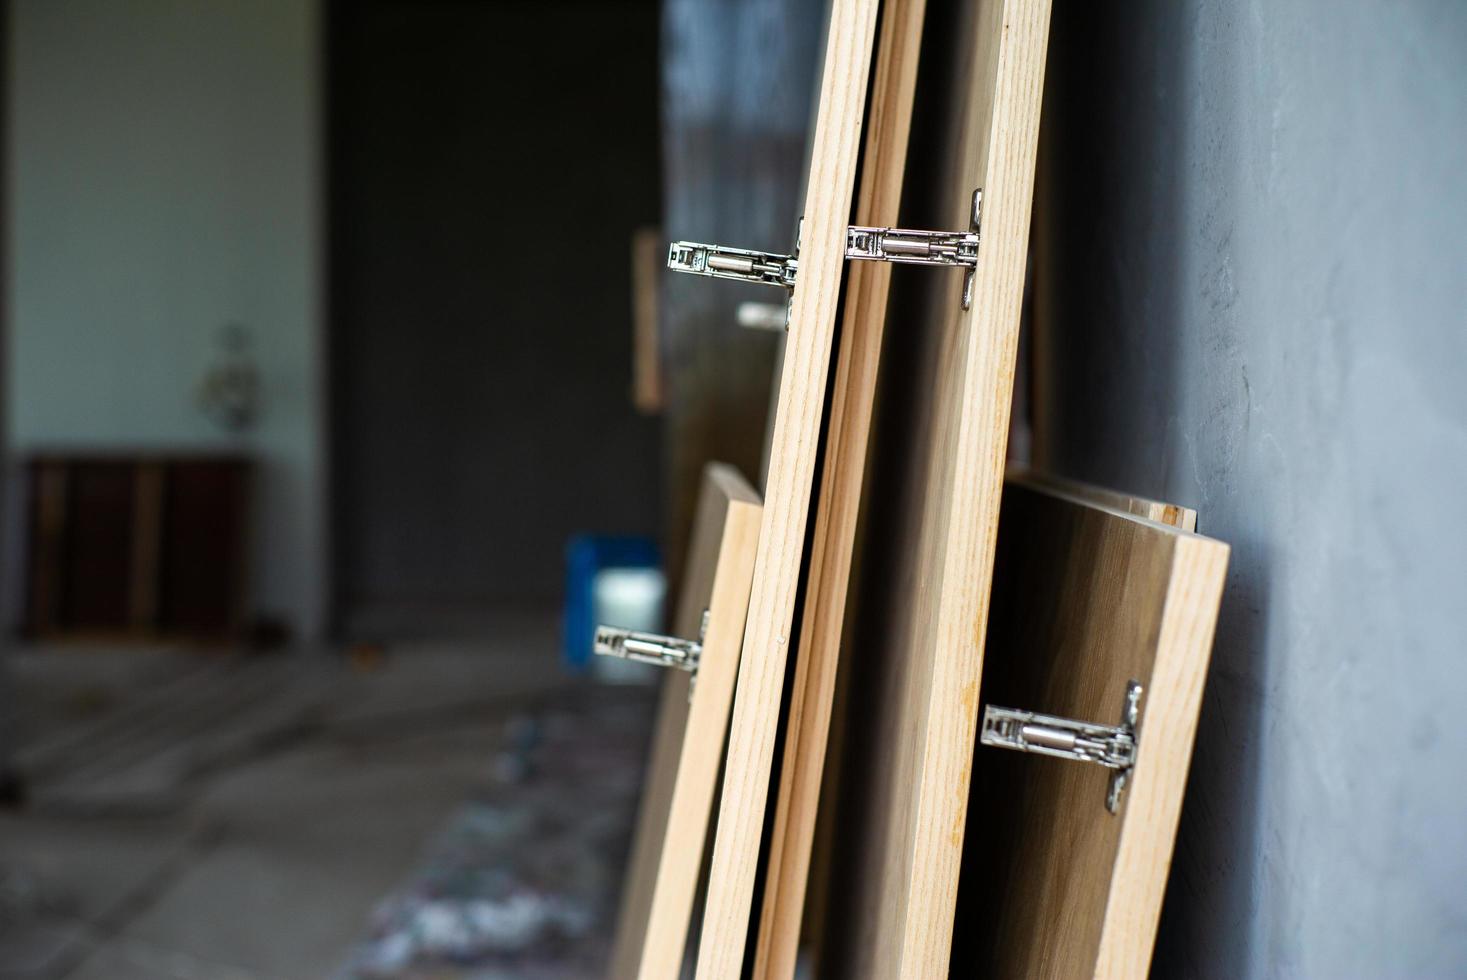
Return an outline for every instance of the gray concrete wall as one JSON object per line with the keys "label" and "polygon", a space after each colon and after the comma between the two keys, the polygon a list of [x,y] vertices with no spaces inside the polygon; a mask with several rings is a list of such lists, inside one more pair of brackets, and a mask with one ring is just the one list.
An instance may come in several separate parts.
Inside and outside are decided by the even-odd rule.
{"label": "gray concrete wall", "polygon": [[[39,445],[103,448],[228,446],[253,452],[259,461],[255,596],[259,610],[309,636],[321,629],[325,598],[323,403],[320,259],[319,7],[317,0],[14,0],[9,6],[7,300],[10,338],[5,382],[10,449],[19,454]],[[238,441],[223,432],[195,404],[195,386],[219,353],[218,334],[231,321],[248,329],[262,380],[262,413],[257,427]]]}
{"label": "gray concrete wall", "polygon": [[1387,977],[1463,975],[1467,968],[1467,530],[1460,517],[1467,481],[1467,5],[1455,2],[1330,3],[1319,0],[1056,5],[1036,216],[1037,461],[1066,474],[1197,507],[1202,530],[1233,544],[1232,562],[1156,957],[1157,975],[1211,977]]}

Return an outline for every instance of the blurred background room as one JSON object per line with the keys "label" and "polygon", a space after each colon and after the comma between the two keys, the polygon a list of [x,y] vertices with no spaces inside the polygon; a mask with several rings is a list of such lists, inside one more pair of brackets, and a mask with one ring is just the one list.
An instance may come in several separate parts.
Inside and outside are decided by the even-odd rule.
{"label": "blurred background room", "polygon": [[[598,975],[646,737],[646,688],[591,689],[581,682],[589,635],[566,661],[567,550],[632,552],[629,625],[656,625],[662,599],[659,422],[632,405],[632,232],[660,220],[659,8],[655,3],[260,0],[20,0],[4,5],[4,429],[3,616],[8,645],[1,716],[9,807],[0,817],[0,977],[44,978],[402,976],[416,958],[513,965],[529,954],[545,976]],[[576,581],[589,603],[595,569]],[[566,758],[590,773],[557,772]]]}

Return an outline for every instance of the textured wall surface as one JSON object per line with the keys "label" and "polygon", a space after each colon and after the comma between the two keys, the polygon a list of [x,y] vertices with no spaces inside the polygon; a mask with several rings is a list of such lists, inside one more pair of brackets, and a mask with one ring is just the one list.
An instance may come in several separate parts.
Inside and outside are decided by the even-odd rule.
{"label": "textured wall surface", "polygon": [[1057,4],[1042,142],[1036,252],[1037,461],[1063,473],[1197,507],[1202,530],[1233,544],[1232,563],[1155,963],[1159,976],[1239,977],[1463,976],[1467,966],[1467,629],[1467,382],[1467,5],[1455,2],[1349,3],[1297,0],[1181,4],[1162,0],[1126,5]]}
{"label": "textured wall surface", "polygon": [[[17,0],[9,6],[8,260],[10,355],[6,379],[10,448],[19,454],[35,446],[244,448],[259,459],[256,565],[256,606],[310,635],[322,624],[324,597],[322,405],[319,258],[318,10],[316,0],[67,0]],[[219,354],[218,334],[231,321],[248,329],[262,381],[262,414],[257,427],[237,443],[196,408],[193,392],[200,377]]]}

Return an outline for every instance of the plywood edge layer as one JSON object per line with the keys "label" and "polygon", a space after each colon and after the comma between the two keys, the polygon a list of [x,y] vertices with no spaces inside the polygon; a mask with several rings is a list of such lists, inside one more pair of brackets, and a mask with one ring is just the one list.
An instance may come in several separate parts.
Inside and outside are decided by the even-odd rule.
{"label": "plywood edge layer", "polygon": [[[891,273],[887,263],[857,263],[849,266],[844,317],[832,391],[825,448],[795,672],[787,716],[785,745],[766,869],[753,975],[758,980],[789,980],[795,970],[829,730],[849,579]],[[866,225],[897,225],[926,0],[889,0],[882,12],[855,223]]]}
{"label": "plywood edge layer", "polygon": [[1052,490],[1076,500],[1102,505],[1194,533],[1197,528],[1197,512],[1193,509],[1179,505],[1136,496],[1088,483],[1038,471],[1022,465],[1010,465],[1006,480],[1041,489]]}
{"label": "plywood edge layer", "polygon": [[705,476],[730,503],[761,505],[761,498],[757,491],[736,467],[728,463],[710,462],[705,467]]}
{"label": "plywood edge layer", "polygon": [[848,224],[877,10],[876,0],[834,0],[831,10],[806,193],[798,288],[794,291],[774,419],[763,512],[748,618],[739,669],[696,974],[700,980],[737,977],[742,970],[796,595],[798,588],[836,311],[844,264],[845,229]]}
{"label": "plywood edge layer", "polygon": [[943,977],[948,970],[967,807],[972,745],[976,731],[980,675],[1006,451],[1033,188],[1050,10],[1049,0],[1005,0],[999,10],[996,66],[987,128],[975,137],[988,144],[981,184],[984,191],[983,243],[974,282],[972,309],[964,313],[965,363],[959,376],[958,405],[946,493],[950,494],[936,583],[939,594],[930,634],[932,666],[920,731],[917,792],[911,809],[907,888],[901,897],[900,937],[882,937],[878,943],[895,943],[878,960],[878,967],[895,962],[895,976]]}
{"label": "plywood edge layer", "polygon": [[761,510],[756,492],[737,470],[724,464],[713,464],[705,471],[708,480],[726,500],[722,537],[709,605],[709,619],[677,768],[677,778],[670,806],[671,817],[663,843],[639,977],[643,980],[674,980],[680,974],[724,748],[748,604]]}
{"label": "plywood edge layer", "polygon": [[679,636],[696,636],[706,607],[710,615],[696,687],[686,672],[671,670],[664,678],[648,767],[608,976],[615,978],[676,978],[683,957],[701,860],[687,856],[703,854],[716,786],[746,613],[761,509],[757,492],[735,467],[720,462],[705,465],[685,574],[685,589],[673,630]]}
{"label": "plywood edge layer", "polygon": [[1095,968],[1095,977],[1142,978],[1148,973],[1185,790],[1230,551],[1223,542],[1176,530],[1171,572],[1150,685],[1153,690],[1172,692],[1166,699],[1143,699],[1136,761],[1123,810],[1125,822],[1118,847]]}

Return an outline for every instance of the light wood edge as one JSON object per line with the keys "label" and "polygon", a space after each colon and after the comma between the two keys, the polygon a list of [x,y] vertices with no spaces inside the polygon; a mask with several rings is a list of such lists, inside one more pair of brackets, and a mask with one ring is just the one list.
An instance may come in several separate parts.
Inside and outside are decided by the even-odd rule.
{"label": "light wood edge", "polygon": [[661,270],[664,261],[665,245],[661,229],[654,227],[640,227],[633,232],[631,239],[631,268],[633,336],[632,401],[637,411],[647,416],[662,412],[665,397],[659,324],[659,290]]}
{"label": "light wood edge", "polygon": [[[615,980],[651,975],[676,976],[676,969],[649,974],[665,956],[680,962],[685,946],[700,860],[688,867],[683,847],[692,846],[701,856],[711,812],[747,605],[760,506],[757,493],[736,468],[717,461],[704,466],[679,608],[672,626],[675,635],[689,637],[697,634],[705,608],[709,614],[699,683],[693,686],[689,673],[672,669],[662,676],[659,704],[608,973]],[[672,897],[683,884],[682,875],[692,876],[681,902]],[[679,840],[679,848],[668,848],[669,837]],[[707,797],[699,807],[697,798],[706,788]]]}
{"label": "light wood edge", "polygon": [[[786,733],[773,829],[768,854],[753,976],[757,978],[790,978],[795,969],[835,685],[891,273],[889,263],[851,263],[847,272],[846,299],[833,385],[793,685],[787,710]],[[882,13],[855,218],[862,225],[896,225],[898,218],[926,0],[889,0]]]}
{"label": "light wood edge", "polygon": [[[645,980],[676,980],[681,970],[697,883],[719,776],[748,605],[762,507],[754,489],[730,466],[714,476],[729,501],[710,603],[708,627],[682,741],[666,833],[659,862],[638,975]],[[677,695],[687,698],[690,678],[680,672]]]}
{"label": "light wood edge", "polygon": [[672,819],[671,802],[679,771],[679,762],[688,713],[687,703],[688,691],[687,679],[679,670],[662,677],[655,724],[645,769],[646,774],[640,796],[635,828],[627,861],[614,941],[606,975],[609,980],[633,980],[642,969],[648,937],[653,930],[651,908],[663,853],[663,842]]}
{"label": "light wood edge", "polygon": [[743,965],[795,601],[799,582],[834,324],[844,266],[845,232],[849,219],[877,10],[877,0],[832,0],[806,192],[798,287],[794,292],[775,414],[758,551],[738,679],[696,973],[699,980],[738,977]]}
{"label": "light wood edge", "polygon": [[1230,549],[1224,542],[1178,531],[1150,687],[1173,692],[1172,696],[1154,703],[1143,696],[1137,756],[1124,805],[1124,823],[1113,870],[1094,976],[1108,978],[1143,978],[1147,976],[1168,875],[1210,658]]}
{"label": "light wood edge", "polygon": [[945,977],[948,971],[978,704],[978,692],[1006,452],[1030,218],[1050,10],[1049,0],[1003,0],[991,113],[986,131],[971,135],[988,143],[983,180],[983,237],[970,308],[961,329],[968,339],[956,397],[961,401],[939,485],[950,488],[939,561],[931,587],[935,601],[921,619],[932,659],[930,680],[916,695],[926,700],[917,758],[918,788],[903,821],[913,844],[905,856],[906,886],[895,899],[902,934],[877,936],[877,976]]}
{"label": "light wood edge", "polygon": [[1098,503],[1186,531],[1195,532],[1197,528],[1197,511],[1187,507],[1130,495],[1084,482],[1061,477],[1020,466],[1010,466],[1008,479],[1044,489],[1052,489],[1072,495],[1077,498]]}

